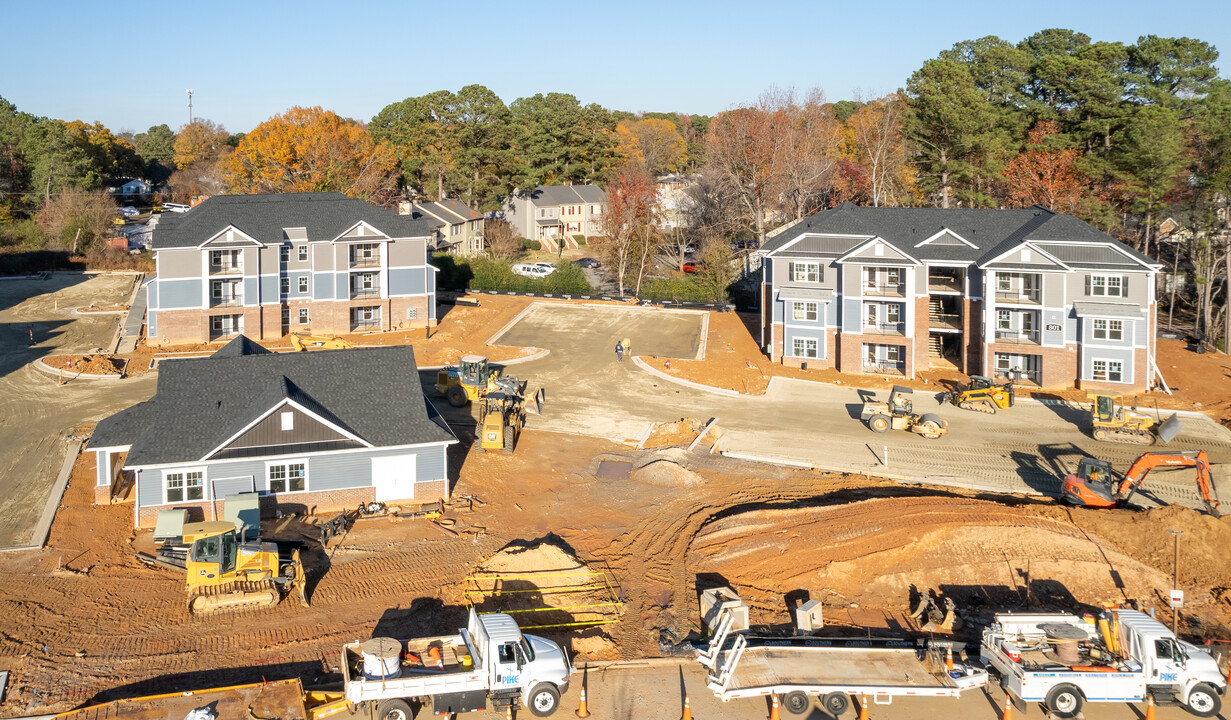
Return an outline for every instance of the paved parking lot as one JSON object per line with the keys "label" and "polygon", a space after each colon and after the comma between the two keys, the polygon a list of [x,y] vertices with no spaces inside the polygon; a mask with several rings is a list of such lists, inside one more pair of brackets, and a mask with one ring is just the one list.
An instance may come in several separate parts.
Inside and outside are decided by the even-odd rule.
{"label": "paved parking lot", "polygon": [[[682,417],[717,418],[728,433],[719,447],[725,452],[781,459],[846,471],[907,477],[947,485],[994,491],[1057,493],[1061,477],[1084,455],[1107,459],[1122,471],[1145,447],[1096,442],[1085,432],[1086,412],[1066,405],[1025,402],[994,416],[939,406],[933,397],[918,391],[914,402],[919,410],[935,410],[951,423],[949,435],[936,441],[899,431],[876,435],[857,419],[864,394],[886,395],[889,383],[869,377],[867,389],[776,379],[765,397],[731,397],[682,386],[649,373],[627,360],[617,364],[613,350],[616,337],[632,336],[634,353],[689,358],[700,349],[700,316],[695,313],[636,307],[562,305],[535,304],[495,342],[499,344],[528,345],[550,350],[545,358],[514,366],[509,372],[546,388],[549,401],[543,415],[530,421],[532,427],[628,440],[641,437],[650,423],[673,421]],[[1202,415],[1183,416],[1184,431],[1166,449],[1205,449],[1214,463],[1217,484],[1229,491],[1226,468],[1216,465],[1231,462],[1231,433]],[[1148,505],[1151,488],[1162,501],[1196,505],[1198,501],[1191,470],[1152,475],[1141,500]]]}

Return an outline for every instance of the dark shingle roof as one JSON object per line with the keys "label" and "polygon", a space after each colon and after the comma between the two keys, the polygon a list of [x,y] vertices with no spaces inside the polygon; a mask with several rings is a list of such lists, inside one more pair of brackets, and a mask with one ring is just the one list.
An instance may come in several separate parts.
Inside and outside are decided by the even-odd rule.
{"label": "dark shingle roof", "polygon": [[[859,207],[849,202],[817,213],[767,241],[763,247],[765,254],[776,252],[804,233],[881,237],[899,249],[922,261],[987,262],[1010,249],[1028,241],[1076,243],[1114,243],[1138,260],[1152,265],[1157,264],[1075,217],[1056,213],[1041,207],[1003,210],[985,209],[897,208]],[[976,247],[951,242],[919,244],[944,230],[949,230]]]}
{"label": "dark shingle roof", "polygon": [[96,446],[131,445],[127,466],[198,461],[285,398],[290,400],[377,447],[456,440],[454,436],[431,416],[419,382],[413,349],[409,346],[287,353],[272,353],[240,336],[209,358],[172,360],[160,363],[157,393],[153,399],[105,419],[97,427],[91,442]]}
{"label": "dark shingle roof", "polygon": [[538,186],[528,194],[537,206],[545,206],[584,203],[600,203],[606,201],[605,193],[601,188],[591,185],[576,185],[562,186]]}
{"label": "dark shingle roof", "polygon": [[330,241],[362,220],[391,237],[428,237],[431,233],[427,223],[335,192],[253,195],[228,195],[211,197],[188,212],[164,214],[154,231],[152,246],[154,250],[181,247],[196,247],[231,225],[262,243],[281,244],[284,240],[283,228],[306,228],[308,238],[315,241]]}

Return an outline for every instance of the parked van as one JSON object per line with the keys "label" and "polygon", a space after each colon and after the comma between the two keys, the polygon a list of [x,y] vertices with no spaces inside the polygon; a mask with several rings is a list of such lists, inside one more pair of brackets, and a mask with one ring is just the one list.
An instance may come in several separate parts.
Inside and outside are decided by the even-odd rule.
{"label": "parked van", "polygon": [[521,263],[512,265],[512,272],[519,275],[536,278],[543,278],[555,271],[554,268],[550,268],[535,264],[528,264]]}

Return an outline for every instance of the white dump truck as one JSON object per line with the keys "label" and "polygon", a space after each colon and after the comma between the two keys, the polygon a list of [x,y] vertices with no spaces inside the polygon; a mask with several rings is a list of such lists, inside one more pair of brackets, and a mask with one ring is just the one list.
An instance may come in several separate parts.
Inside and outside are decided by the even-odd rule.
{"label": "white dump truck", "polygon": [[478,614],[471,608],[467,627],[453,636],[415,638],[403,641],[383,637],[347,644],[341,652],[345,699],[354,705],[375,706],[377,720],[413,720],[412,701],[431,706],[435,715],[484,710],[489,698],[494,708],[516,707],[519,702],[541,718],[554,713],[568,687],[572,666],[565,652],[555,642],[522,633],[509,614]]}
{"label": "white dump truck", "polygon": [[880,641],[804,636],[770,639],[738,634],[729,648],[724,648],[731,633],[730,614],[720,620],[709,647],[698,655],[698,661],[709,669],[707,685],[723,702],[739,698],[777,695],[787,713],[802,715],[809,712],[814,698],[818,698],[825,711],[836,717],[848,709],[850,695],[868,696],[875,704],[890,704],[895,697],[957,697],[965,690],[983,687],[988,681],[988,672],[960,663],[954,663],[951,671],[947,666],[948,648],[925,641]]}
{"label": "white dump truck", "polygon": [[1181,705],[1197,717],[1217,716],[1227,684],[1214,658],[1202,649],[1176,638],[1163,624],[1142,612],[1112,608],[1096,620],[1067,614],[998,614],[983,634],[980,655],[987,667],[1000,676],[1004,690],[1022,701],[1042,703],[1056,718],[1075,718],[1085,702],[1142,702],[1150,694],[1158,705]]}

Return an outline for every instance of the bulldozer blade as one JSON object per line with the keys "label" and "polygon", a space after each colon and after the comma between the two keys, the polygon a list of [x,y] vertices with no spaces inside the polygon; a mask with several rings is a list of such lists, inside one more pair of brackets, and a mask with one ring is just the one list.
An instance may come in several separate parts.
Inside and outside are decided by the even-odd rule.
{"label": "bulldozer blade", "polygon": [[526,412],[535,415],[541,415],[542,409],[545,402],[545,388],[539,387],[532,393],[528,397],[525,404]]}
{"label": "bulldozer blade", "polygon": [[300,555],[300,551],[296,549],[293,554],[292,565],[293,570],[292,591],[296,592],[302,606],[310,607],[306,595],[306,576]]}
{"label": "bulldozer blade", "polygon": [[1182,429],[1182,424],[1177,413],[1174,413],[1158,427],[1158,437],[1164,444],[1169,443],[1179,434]]}

